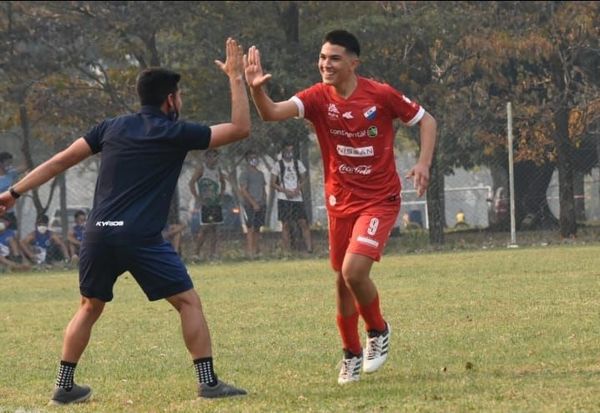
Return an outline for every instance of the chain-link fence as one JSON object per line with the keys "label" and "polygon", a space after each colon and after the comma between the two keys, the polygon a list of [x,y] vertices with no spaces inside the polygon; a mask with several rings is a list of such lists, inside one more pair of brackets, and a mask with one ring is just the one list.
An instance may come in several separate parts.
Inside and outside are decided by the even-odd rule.
{"label": "chain-link fence", "polygon": [[[209,161],[206,151],[191,152],[185,161],[164,235],[177,245],[182,256],[188,260],[234,260],[254,256],[254,252],[248,250],[248,209],[253,207],[245,200],[239,181],[248,165],[246,142],[234,144],[217,152],[218,156]],[[507,152],[505,143],[500,157],[492,157],[469,169],[455,167],[444,174],[443,183],[444,226],[447,239],[473,237],[473,246],[477,247],[481,242],[477,235],[496,240],[498,245],[509,243],[510,199]],[[326,256],[328,248],[327,235],[327,217],[323,193],[323,167],[315,137],[307,130],[295,140],[294,158],[300,160],[302,172],[307,171],[309,184],[303,187],[304,205],[312,243],[307,243],[304,229],[294,219],[287,230],[289,241],[283,236],[281,223],[278,218],[277,179],[272,177],[281,173],[281,153],[258,153],[256,170],[263,174],[265,185],[265,218],[258,238],[259,256],[266,258],[284,257],[293,254],[300,256]],[[559,238],[559,181],[556,165],[550,162],[538,163],[531,160],[520,160],[517,155],[515,163],[515,216],[518,242],[547,242]],[[49,183],[40,188],[39,197],[46,200],[52,190],[52,199],[47,209],[50,230],[59,235],[68,245],[67,233],[73,230],[76,211],[90,212],[99,160],[94,157],[68,171],[63,182],[59,181],[54,187]],[[388,251],[411,241],[405,234],[421,234],[426,237],[431,217],[425,197],[417,198],[414,190],[404,177],[415,162],[415,150],[397,151],[397,168],[403,182],[402,207],[392,234],[399,242],[390,244]],[[597,239],[594,223],[600,220],[600,169],[594,164],[579,165],[575,174],[575,202],[577,222]],[[35,230],[36,210],[30,193],[19,201],[15,210],[19,224],[19,233],[21,240]],[[491,133],[499,137],[506,136],[506,127],[498,126]],[[289,167],[285,173],[298,174],[297,166]],[[444,139],[442,123],[440,139]],[[211,198],[208,204],[204,198]]]}

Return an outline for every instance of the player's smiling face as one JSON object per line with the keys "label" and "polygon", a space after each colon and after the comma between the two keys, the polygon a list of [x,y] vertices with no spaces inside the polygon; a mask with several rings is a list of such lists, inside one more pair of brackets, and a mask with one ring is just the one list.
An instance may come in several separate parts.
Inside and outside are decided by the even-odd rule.
{"label": "player's smiling face", "polygon": [[358,64],[358,59],[353,53],[348,53],[343,46],[336,45],[326,42],[328,43],[323,44],[319,57],[318,66],[322,79],[323,83],[335,86],[342,84],[352,76],[356,67]]}

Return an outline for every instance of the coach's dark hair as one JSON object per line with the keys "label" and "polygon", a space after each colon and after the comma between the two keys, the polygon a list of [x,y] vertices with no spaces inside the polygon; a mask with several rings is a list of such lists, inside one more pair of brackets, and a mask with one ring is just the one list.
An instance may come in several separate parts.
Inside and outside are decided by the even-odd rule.
{"label": "coach's dark hair", "polygon": [[252,149],[251,149],[247,151],[244,156],[247,161],[251,156],[256,156],[258,155],[256,151]]}
{"label": "coach's dark hair", "polygon": [[330,43],[334,45],[342,46],[349,52],[356,54],[356,56],[360,56],[360,46],[357,38],[351,33],[345,30],[335,30],[326,34],[324,41],[324,43]]}
{"label": "coach's dark hair", "polygon": [[178,83],[181,77],[178,73],[162,68],[153,67],[143,70],[138,77],[137,84],[137,91],[141,105],[160,106],[165,102],[169,94],[175,93],[178,89]]}

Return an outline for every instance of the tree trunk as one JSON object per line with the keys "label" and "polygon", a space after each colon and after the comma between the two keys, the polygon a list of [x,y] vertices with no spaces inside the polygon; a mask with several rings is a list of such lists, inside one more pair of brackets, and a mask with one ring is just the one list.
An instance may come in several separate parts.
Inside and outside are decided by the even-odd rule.
{"label": "tree trunk", "polygon": [[[598,175],[600,179],[600,122],[597,123],[599,123],[598,127],[599,126],[598,130],[594,132],[594,134],[596,138],[596,149],[598,162],[597,167],[598,165]],[[600,185],[597,185],[598,195],[599,205],[600,203]],[[598,213],[596,209],[594,214]]]}
{"label": "tree trunk", "polygon": [[547,192],[556,165],[550,163],[546,163],[539,165],[531,161],[524,161],[515,164],[514,168],[515,178],[515,213],[516,217],[517,229],[523,230],[548,229],[554,229],[558,228],[558,221],[549,208],[547,196]]}
{"label": "tree trunk", "polygon": [[[57,176],[59,191],[60,217],[62,236],[63,241],[67,242],[67,235],[69,230],[68,225],[67,197],[66,177],[66,173],[62,173]],[[50,217],[51,220],[54,217]]]}
{"label": "tree trunk", "polygon": [[427,193],[428,216],[429,224],[429,235],[430,243],[438,245],[444,244],[444,230],[445,222],[444,199],[444,177],[441,171],[437,151],[434,155],[430,172],[430,184]]}
{"label": "tree trunk", "polygon": [[297,3],[292,1],[287,3],[279,12],[280,18],[280,25],[284,32],[287,44],[294,43],[294,45],[292,48],[299,43],[299,9]]}
{"label": "tree trunk", "polygon": [[560,215],[559,219],[560,225],[560,233],[563,238],[572,238],[576,236],[577,229],[576,222],[574,192],[574,170],[572,160],[572,146],[569,140],[568,129],[568,112],[567,107],[563,106],[558,108],[554,115],[554,124],[555,128],[554,137],[558,155],[559,189]]}
{"label": "tree trunk", "polygon": [[312,191],[310,171],[310,159],[309,154],[310,144],[311,144],[307,137],[305,132],[299,140],[300,146],[300,158],[305,166],[306,170],[306,176],[302,190],[303,198],[305,205],[309,226],[313,221],[312,196]]}
{"label": "tree trunk", "polygon": [[584,173],[576,171],[574,174],[574,179],[575,213],[577,222],[582,222],[586,221],[586,217],[585,206],[586,206],[585,199],[585,194]]}

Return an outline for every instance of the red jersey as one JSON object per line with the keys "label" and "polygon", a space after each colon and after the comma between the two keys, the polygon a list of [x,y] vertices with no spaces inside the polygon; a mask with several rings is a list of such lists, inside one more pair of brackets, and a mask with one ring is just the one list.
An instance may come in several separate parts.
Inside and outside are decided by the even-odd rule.
{"label": "red jersey", "polygon": [[394,138],[393,120],[398,118],[408,126],[412,126],[420,121],[425,112],[421,106],[387,84],[357,76],[357,87],[348,99],[339,98],[332,86],[320,82],[298,93],[290,99],[298,106],[299,116],[311,121],[316,130],[324,165],[325,197],[329,213],[336,216],[347,216],[358,212],[367,207],[399,199],[401,186],[396,168],[393,148]]}

